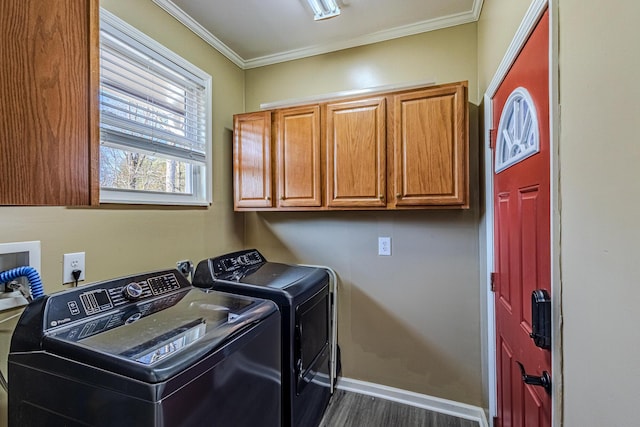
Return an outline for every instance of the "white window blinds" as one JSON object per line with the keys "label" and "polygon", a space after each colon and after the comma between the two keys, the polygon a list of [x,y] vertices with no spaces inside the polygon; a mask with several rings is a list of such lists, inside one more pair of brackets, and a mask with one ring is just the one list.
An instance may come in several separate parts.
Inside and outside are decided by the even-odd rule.
{"label": "white window blinds", "polygon": [[211,149],[211,77],[183,59],[106,11],[101,9],[100,44],[100,167],[101,201],[124,203],[192,204],[202,205],[210,203]]}

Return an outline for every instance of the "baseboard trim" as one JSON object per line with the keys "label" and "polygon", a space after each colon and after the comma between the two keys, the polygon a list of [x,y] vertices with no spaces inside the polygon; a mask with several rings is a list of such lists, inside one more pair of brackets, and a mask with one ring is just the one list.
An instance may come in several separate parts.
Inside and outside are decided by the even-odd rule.
{"label": "baseboard trim", "polygon": [[382,385],[349,378],[339,377],[336,388],[339,389],[381,398],[445,414],[454,416],[465,419],[478,422],[479,427],[489,427],[484,410],[479,407],[445,399],[422,394]]}

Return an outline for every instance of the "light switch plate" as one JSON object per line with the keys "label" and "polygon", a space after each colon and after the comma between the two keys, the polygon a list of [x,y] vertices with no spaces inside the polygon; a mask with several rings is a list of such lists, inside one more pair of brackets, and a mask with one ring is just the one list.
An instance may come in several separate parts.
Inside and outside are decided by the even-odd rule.
{"label": "light switch plate", "polygon": [[389,237],[379,237],[378,240],[378,255],[383,256],[391,256],[391,238]]}

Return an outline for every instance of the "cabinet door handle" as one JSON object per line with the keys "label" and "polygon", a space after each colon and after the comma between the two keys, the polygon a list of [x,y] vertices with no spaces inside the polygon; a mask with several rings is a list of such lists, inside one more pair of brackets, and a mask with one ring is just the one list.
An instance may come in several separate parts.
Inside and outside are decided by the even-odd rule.
{"label": "cabinet door handle", "polygon": [[396,198],[400,199],[401,197],[402,199],[402,194],[400,193],[396,193]]}
{"label": "cabinet door handle", "polygon": [[384,196],[383,195],[379,195],[379,199],[382,200],[384,200]]}
{"label": "cabinet door handle", "polygon": [[265,198],[266,201],[269,201],[270,199],[269,195],[268,197],[267,195]]}

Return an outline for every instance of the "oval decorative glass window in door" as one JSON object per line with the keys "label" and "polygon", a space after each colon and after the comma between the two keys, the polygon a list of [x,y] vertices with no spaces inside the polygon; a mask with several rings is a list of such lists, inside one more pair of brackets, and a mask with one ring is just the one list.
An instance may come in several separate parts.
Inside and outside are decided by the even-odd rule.
{"label": "oval decorative glass window in door", "polygon": [[500,172],[534,154],[539,152],[540,144],[538,121],[535,106],[529,93],[524,87],[517,87],[509,96],[502,111],[498,129],[496,149],[495,173]]}

